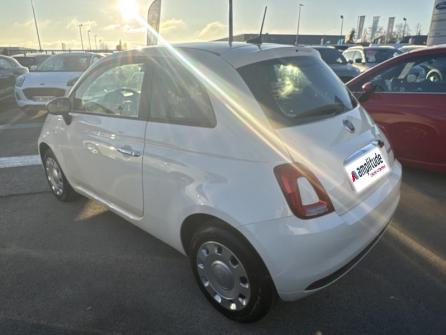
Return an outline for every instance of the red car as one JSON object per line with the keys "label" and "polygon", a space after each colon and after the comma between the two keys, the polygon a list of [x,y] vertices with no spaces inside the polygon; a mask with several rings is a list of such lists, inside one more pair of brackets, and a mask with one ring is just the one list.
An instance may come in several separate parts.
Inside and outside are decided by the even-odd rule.
{"label": "red car", "polygon": [[363,105],[389,139],[393,147],[396,157],[405,165],[446,173],[446,47],[435,47],[412,52],[399,56],[377,66],[355,78],[347,84],[350,89],[359,99]]}

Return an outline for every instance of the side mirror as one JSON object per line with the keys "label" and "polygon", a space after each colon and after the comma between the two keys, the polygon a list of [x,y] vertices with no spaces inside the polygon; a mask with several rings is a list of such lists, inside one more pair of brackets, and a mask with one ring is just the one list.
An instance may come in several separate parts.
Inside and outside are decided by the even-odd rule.
{"label": "side mirror", "polygon": [[363,92],[359,98],[360,103],[361,102],[364,102],[368,100],[372,94],[376,91],[377,86],[373,83],[371,82],[367,82],[362,86],[362,90]]}
{"label": "side mirror", "polygon": [[77,78],[74,78],[68,81],[67,84],[68,87],[73,87],[76,83],[78,81],[79,77],[75,77]]}
{"label": "side mirror", "polygon": [[49,114],[55,115],[59,115],[63,117],[66,124],[69,125],[71,122],[71,118],[70,114],[71,110],[71,103],[68,97],[61,97],[61,98],[57,98],[51,101],[47,104],[47,109]]}
{"label": "side mirror", "polygon": [[354,61],[354,63],[358,64],[362,64],[363,62],[362,63],[362,58],[356,58]]}
{"label": "side mirror", "polygon": [[352,59],[349,59],[348,62],[349,64],[353,64],[354,63]]}

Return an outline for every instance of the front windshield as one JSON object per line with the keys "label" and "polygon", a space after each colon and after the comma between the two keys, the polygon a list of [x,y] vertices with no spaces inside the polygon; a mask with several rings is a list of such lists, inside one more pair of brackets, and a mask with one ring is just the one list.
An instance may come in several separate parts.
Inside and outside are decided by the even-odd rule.
{"label": "front windshield", "polygon": [[36,71],[39,72],[83,72],[89,67],[90,63],[90,55],[57,55],[49,58],[39,65]]}
{"label": "front windshield", "polygon": [[347,62],[345,58],[342,54],[342,53],[335,49],[331,48],[317,48],[316,50],[320,53],[322,58],[326,63],[330,65],[339,64],[347,64]]}
{"label": "front windshield", "polygon": [[270,60],[249,65],[238,70],[250,88],[255,97],[259,101],[274,127],[281,128],[312,122],[337,115],[353,109],[356,105],[356,101],[345,87],[328,66],[316,57],[301,56],[296,57]]}
{"label": "front windshield", "polygon": [[380,49],[377,48],[373,49],[366,49],[365,52],[366,62],[369,63],[379,64],[387,60],[396,56],[401,53],[401,52],[395,49]]}

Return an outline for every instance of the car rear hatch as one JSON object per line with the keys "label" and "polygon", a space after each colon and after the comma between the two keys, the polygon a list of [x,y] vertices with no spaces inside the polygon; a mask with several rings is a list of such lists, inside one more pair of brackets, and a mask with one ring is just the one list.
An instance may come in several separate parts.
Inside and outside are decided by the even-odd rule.
{"label": "car rear hatch", "polygon": [[[329,196],[336,211],[342,214],[361,203],[385,181],[385,173],[390,172],[389,158],[384,145],[384,141],[375,125],[338,78],[334,74],[318,57],[306,56],[277,58],[241,67],[239,71],[269,120],[275,132],[288,150],[291,161],[302,164],[317,177]],[[358,191],[357,181],[352,179],[353,174],[359,173],[363,178],[362,171],[355,171],[357,162],[365,162],[370,154],[381,155],[387,168],[381,175],[377,175],[367,186]],[[368,162],[363,165],[358,164],[358,168],[368,167]]]}
{"label": "car rear hatch", "polygon": [[[356,156],[360,156],[363,149],[368,150],[374,146],[380,149],[386,161],[390,161],[385,148],[379,148],[382,140],[377,133],[375,127],[371,126],[363,110],[359,107],[343,114],[316,122],[288,128],[276,129],[278,134],[287,148],[292,161],[301,163],[314,173],[326,190],[337,212],[341,215],[359,204],[368,197],[386,180],[382,179],[360,192],[355,192],[350,171],[345,170],[349,162]],[[354,132],[349,129],[353,124]]]}

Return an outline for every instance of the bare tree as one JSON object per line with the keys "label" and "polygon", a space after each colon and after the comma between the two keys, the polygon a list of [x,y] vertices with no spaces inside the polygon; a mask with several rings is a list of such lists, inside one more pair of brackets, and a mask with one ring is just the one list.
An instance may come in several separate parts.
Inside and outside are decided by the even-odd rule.
{"label": "bare tree", "polygon": [[416,34],[417,35],[421,35],[422,31],[422,27],[421,23],[417,23],[415,30]]}
{"label": "bare tree", "polygon": [[411,29],[409,25],[407,24],[406,23],[406,28],[404,23],[398,23],[395,27],[395,31],[394,33],[397,40],[403,40],[401,39],[405,36],[410,36],[411,34]]}
{"label": "bare tree", "polygon": [[353,27],[348,34],[346,36],[346,42],[347,44],[351,44],[354,43],[354,42],[356,38],[356,31]]}

